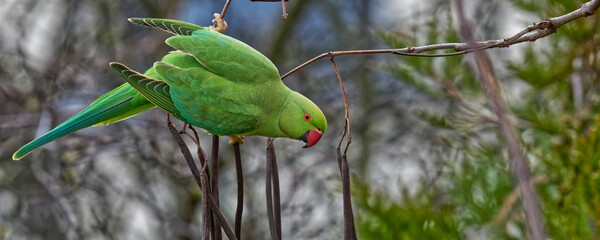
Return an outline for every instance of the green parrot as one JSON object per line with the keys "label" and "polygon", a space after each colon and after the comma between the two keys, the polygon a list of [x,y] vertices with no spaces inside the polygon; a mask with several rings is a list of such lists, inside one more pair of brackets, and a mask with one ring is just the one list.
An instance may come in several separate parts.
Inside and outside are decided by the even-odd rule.
{"label": "green parrot", "polygon": [[203,129],[211,134],[222,136],[241,136],[258,135],[272,138],[283,137],[306,141],[305,147],[310,147],[316,144],[328,127],[324,114],[311,100],[285,86],[281,80],[277,69],[269,59],[256,50],[240,41],[211,29],[180,21],[163,19],[143,18],[129,18],[132,23],[166,31],[176,35],[167,39],[166,43],[177,50],[169,53],[156,63],[143,74],[138,73],[119,63],[110,63],[111,67],[128,82],[98,98],[83,110],[43,135],[20,148],[13,156],[14,161],[20,159],[39,147],[61,137],[86,127],[104,125],[120,121],[157,106],[169,114],[185,122]]}

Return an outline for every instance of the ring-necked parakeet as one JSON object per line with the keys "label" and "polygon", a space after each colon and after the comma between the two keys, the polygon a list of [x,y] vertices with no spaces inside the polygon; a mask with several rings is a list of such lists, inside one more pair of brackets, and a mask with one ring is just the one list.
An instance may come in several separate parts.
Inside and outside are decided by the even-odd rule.
{"label": "ring-necked parakeet", "polygon": [[280,79],[278,71],[272,62],[259,52],[240,41],[211,29],[175,20],[130,18],[129,22],[166,31],[176,35],[167,39],[166,43],[176,49],[165,56],[142,75],[117,62],[109,65],[128,82],[101,96],[80,112],[62,123],[47,133],[20,148],[13,156],[14,161],[20,159],[40,146],[85,127],[103,125],[123,120],[144,111],[157,106],[180,120],[202,128],[211,134],[236,136],[259,135],[273,138],[284,137],[306,141],[305,148],[316,144],[327,127],[326,120],[323,113],[312,101],[300,94],[287,88]]}

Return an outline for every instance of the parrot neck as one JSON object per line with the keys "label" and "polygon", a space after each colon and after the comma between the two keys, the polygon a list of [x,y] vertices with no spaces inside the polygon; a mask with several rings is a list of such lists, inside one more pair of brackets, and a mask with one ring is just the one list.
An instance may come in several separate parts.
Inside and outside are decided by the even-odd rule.
{"label": "parrot neck", "polygon": [[286,106],[290,100],[294,92],[292,91],[290,91],[287,97],[286,98],[286,99],[283,103],[278,113],[278,119],[277,119],[278,121],[281,116],[281,114]]}
{"label": "parrot neck", "polygon": [[[285,100],[281,106],[277,115],[277,117],[276,119],[279,132],[278,137],[289,137],[288,135],[289,133],[284,130],[286,128],[282,126],[282,112],[283,113],[290,102],[294,93],[295,92],[290,90]],[[285,121],[285,120],[283,121],[284,123]]]}
{"label": "parrot neck", "polygon": [[[280,110],[278,118],[278,123],[279,131],[281,135],[280,137],[285,137],[293,139],[300,139],[305,132],[302,127],[302,123],[305,123],[302,117],[304,113],[302,109],[301,103],[305,98],[300,94],[294,91],[290,90],[290,91]],[[298,120],[301,120],[300,125]]]}

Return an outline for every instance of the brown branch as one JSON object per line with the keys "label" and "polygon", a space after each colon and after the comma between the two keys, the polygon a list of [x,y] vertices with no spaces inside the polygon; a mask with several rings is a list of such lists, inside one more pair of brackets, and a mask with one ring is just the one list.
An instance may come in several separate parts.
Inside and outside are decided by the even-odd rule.
{"label": "brown branch", "polygon": [[[490,103],[497,116],[499,128],[502,136],[507,145],[510,156],[512,161],[514,174],[517,179],[519,189],[521,193],[523,208],[525,213],[528,232],[531,239],[538,240],[546,239],[544,229],[544,221],[540,209],[535,190],[529,183],[531,178],[531,174],[525,154],[513,127],[508,118],[511,113],[501,95],[501,90],[491,62],[487,54],[481,51],[476,51],[474,56],[479,75],[479,80]],[[461,37],[469,43],[474,42],[474,36],[471,23],[464,14],[462,0],[454,0],[455,7],[458,17]],[[518,39],[525,35],[522,31],[521,35],[513,39]]]}
{"label": "brown branch", "polygon": [[[345,116],[345,122],[344,129],[336,150],[338,163],[342,180],[344,219],[344,239],[348,240],[357,239],[354,222],[351,199],[350,184],[349,168],[347,160],[347,151],[351,141],[351,131],[347,98],[342,79],[338,68],[332,56],[330,56],[330,60],[336,73],[340,86],[344,102]],[[348,137],[343,155],[341,152],[341,145],[346,136]]]}
{"label": "brown branch", "polygon": [[[201,147],[199,141],[199,137],[198,133],[192,125],[188,125],[188,128],[192,130],[194,134],[194,135],[193,139],[189,134],[187,134],[197,145],[197,154],[199,158],[200,164],[204,167],[202,168],[206,168],[206,160],[207,158],[205,153]],[[206,172],[207,175],[210,179],[210,175],[209,172]]]}
{"label": "brown branch", "polygon": [[347,133],[348,136],[346,145],[344,151],[344,155],[345,157],[352,138],[351,133],[351,128],[349,116],[349,110],[346,92],[343,83],[338,67],[334,60],[334,55],[330,55],[330,60],[335,71],[340,85],[341,90],[344,103],[345,117],[345,123],[343,133],[338,144],[338,150],[341,146],[341,144]]}
{"label": "brown branch", "polygon": [[200,173],[195,162],[194,161],[192,156],[184,141],[179,135],[180,134],[173,123],[169,121],[168,123],[168,127],[175,139],[190,168],[198,186],[202,188],[201,178],[200,177]]}
{"label": "brown branch", "polygon": [[167,125],[169,129],[176,141],[181,151],[185,158],[197,184],[204,193],[209,193],[205,195],[203,194],[203,198],[207,198],[210,209],[202,209],[205,211],[213,210],[212,211],[219,223],[222,227],[225,233],[230,240],[237,240],[237,239],[234,233],[221,212],[214,198],[213,198],[208,190],[208,180],[206,164],[203,167],[202,172],[199,171],[197,166],[187,146],[182,138],[181,139],[180,133],[176,128],[173,123],[169,120]]}
{"label": "brown branch", "polygon": [[[511,37],[496,40],[480,41],[474,41],[470,43],[445,43],[395,49],[356,50],[342,51],[334,51],[321,54],[313,58],[291,70],[287,73],[281,76],[282,79],[317,60],[326,57],[334,57],[344,55],[367,54],[376,54],[387,53],[401,55],[423,57],[440,57],[461,55],[492,48],[508,47],[512,45],[524,42],[532,42],[536,40],[547,36],[556,32],[558,28],[567,23],[583,17],[589,16],[595,13],[600,6],[600,0],[592,0],[583,4],[576,10],[561,16],[548,19],[539,23],[534,23]],[[438,54],[422,54],[426,52],[445,49],[453,50],[454,52]]]}
{"label": "brown branch", "polygon": [[[200,163],[202,167],[201,174],[201,184],[202,182],[201,191],[204,197],[209,195],[210,183],[208,179],[210,179],[210,175],[208,169],[207,159],[206,155],[201,146],[199,140],[200,139],[198,133],[192,125],[185,123],[184,126],[180,132],[180,134],[184,134],[190,138],[197,146],[197,153]],[[203,210],[202,218],[204,222],[202,223],[203,229],[204,239],[210,239],[211,234],[214,235],[215,229],[215,225],[213,219],[213,215],[206,197],[202,198]],[[186,126],[191,129],[194,135],[193,136],[185,130]]]}
{"label": "brown branch", "polygon": [[237,240],[237,239],[234,233],[224,217],[213,197],[212,198],[209,193],[208,198],[211,208],[216,215],[216,216],[224,231],[227,237],[231,240]]}
{"label": "brown branch", "polygon": [[227,0],[222,10],[220,15],[221,19],[223,19],[224,21],[225,15],[227,12],[231,2],[231,0]]}
{"label": "brown branch", "polygon": [[282,5],[282,17],[284,21],[286,21],[288,16],[286,8],[286,3],[284,3],[290,0],[251,0],[249,1],[256,2],[278,2],[280,1]]}
{"label": "brown branch", "polygon": [[282,16],[283,20],[286,21],[287,19],[288,14],[287,13],[285,0],[281,0],[282,8],[282,13],[283,11]]}

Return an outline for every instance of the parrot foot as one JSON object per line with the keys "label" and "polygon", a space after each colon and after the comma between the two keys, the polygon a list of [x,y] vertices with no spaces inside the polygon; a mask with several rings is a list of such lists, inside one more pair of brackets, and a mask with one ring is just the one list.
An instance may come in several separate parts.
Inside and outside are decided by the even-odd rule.
{"label": "parrot foot", "polygon": [[208,27],[211,29],[217,31],[221,33],[224,33],[228,27],[227,23],[224,20],[219,13],[214,13],[214,17],[213,21],[214,25]]}
{"label": "parrot foot", "polygon": [[229,143],[227,143],[231,146],[235,146],[233,145],[238,144],[240,145],[244,144],[244,136],[234,135],[229,135],[230,139]]}

